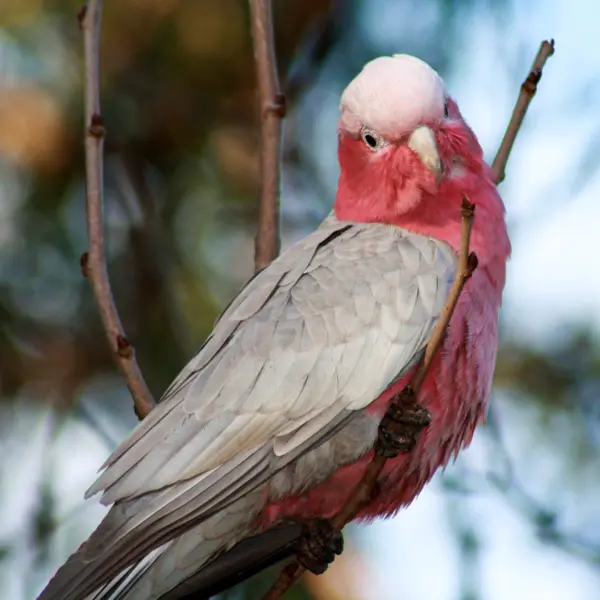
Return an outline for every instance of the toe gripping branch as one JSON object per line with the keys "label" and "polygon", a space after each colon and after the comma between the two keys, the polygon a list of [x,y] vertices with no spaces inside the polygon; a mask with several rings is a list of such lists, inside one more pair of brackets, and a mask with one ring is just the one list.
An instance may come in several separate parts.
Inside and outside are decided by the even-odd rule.
{"label": "toe gripping branch", "polygon": [[344,544],[342,533],[336,530],[330,520],[322,518],[317,518],[312,520],[302,523],[303,532],[298,542],[297,549],[297,560],[306,569],[315,574],[322,574],[334,560],[335,556],[342,553]]}
{"label": "toe gripping branch", "polygon": [[[409,384],[398,394],[394,396],[379,426],[378,435],[375,445],[375,454],[385,459],[397,457],[400,453],[407,453],[412,451],[420,433],[431,421],[429,411],[416,403],[415,392]],[[341,532],[335,528],[334,524],[328,519],[319,518],[301,523],[303,531],[298,541],[296,550],[298,562],[306,569],[315,574],[322,574],[333,561],[335,557],[343,552],[343,538]]]}
{"label": "toe gripping branch", "polygon": [[412,451],[423,428],[430,424],[431,418],[427,409],[416,403],[415,392],[409,384],[398,394],[394,396],[379,426],[377,439],[375,445],[375,453],[385,458],[394,458],[403,453],[407,453]]}

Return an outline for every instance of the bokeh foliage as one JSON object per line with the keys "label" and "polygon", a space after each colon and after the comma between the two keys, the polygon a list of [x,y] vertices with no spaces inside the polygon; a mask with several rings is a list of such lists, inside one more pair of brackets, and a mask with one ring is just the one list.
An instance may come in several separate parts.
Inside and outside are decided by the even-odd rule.
{"label": "bokeh foliage", "polygon": [[[207,335],[221,307],[251,273],[258,186],[258,135],[254,69],[245,0],[132,0],[105,2],[102,36],[102,103],[108,134],[106,146],[106,220],[112,282],[125,327],[153,393],[158,396]],[[0,15],[0,396],[8,415],[22,394],[55,407],[59,415],[83,415],[79,399],[89,382],[115,372],[88,284],[79,273],[79,256],[85,251],[82,98],[82,42],[76,18],[81,3],[71,0],[3,0]],[[319,161],[317,152],[329,132],[306,138],[297,112],[316,88],[341,89],[367,59],[383,52],[404,51],[420,54],[444,74],[455,69],[453,48],[469,22],[464,18],[475,10],[486,11],[500,28],[508,21],[506,2],[487,0],[431,0],[417,28],[398,22],[399,40],[391,46],[367,36],[361,26],[366,4],[357,0],[274,0],[278,62],[290,108],[285,155],[286,189],[302,192],[294,202],[284,197],[284,234],[313,228],[331,205],[336,175]],[[593,474],[598,465],[598,394],[600,390],[600,353],[598,341],[585,324],[558,329],[553,347],[538,348],[509,330],[501,346],[496,381],[498,390],[531,416],[537,429],[530,448],[561,454],[558,476],[573,495],[594,493]],[[559,530],[560,504],[540,493],[525,507],[548,540],[568,546]],[[34,518],[34,545],[43,550],[59,523],[54,511],[54,492],[43,479]],[[514,473],[478,478],[476,486],[492,485],[510,496]],[[113,421],[133,422],[130,403],[108,403]],[[265,586],[264,576],[234,597],[258,598],[255,586]],[[448,487],[456,490],[473,481],[466,476],[458,483],[448,477]],[[0,562],[11,547],[1,541]],[[297,588],[296,598],[307,597],[308,591]],[[312,109],[319,110],[317,94]]]}

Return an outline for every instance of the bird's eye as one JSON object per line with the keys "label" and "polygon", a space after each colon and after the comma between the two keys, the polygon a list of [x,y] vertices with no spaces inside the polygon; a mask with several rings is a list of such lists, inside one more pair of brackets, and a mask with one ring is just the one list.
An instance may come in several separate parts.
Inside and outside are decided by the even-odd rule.
{"label": "bird's eye", "polygon": [[446,119],[449,118],[449,106],[448,101],[449,100],[445,99],[444,104],[444,116]]}
{"label": "bird's eye", "polygon": [[362,138],[365,143],[371,150],[376,151],[384,145],[384,141],[379,135],[372,131],[367,129],[363,129],[361,133]]}

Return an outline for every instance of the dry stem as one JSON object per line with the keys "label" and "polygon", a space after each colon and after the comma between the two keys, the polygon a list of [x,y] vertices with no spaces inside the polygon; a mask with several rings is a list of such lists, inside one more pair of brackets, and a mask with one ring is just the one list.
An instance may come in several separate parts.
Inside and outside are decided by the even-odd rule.
{"label": "dry stem", "polygon": [[282,120],[285,115],[285,99],[281,91],[277,71],[274,43],[271,4],[271,0],[249,0],[250,8],[251,26],[260,100],[261,142],[261,189],[259,207],[259,220],[255,246],[255,269],[259,270],[265,267],[278,255],[280,246],[279,229],[279,205],[281,161]]}
{"label": "dry stem", "polygon": [[112,352],[133,398],[135,411],[141,420],[154,406],[154,402],[137,363],[132,345],[127,340],[119,316],[112,293],[106,265],[103,214],[103,142],[105,131],[102,120],[100,102],[99,54],[102,0],[91,0],[78,16],[80,24],[83,31],[85,52],[85,124],[86,190],[87,224],[89,244],[89,252],[83,254],[81,260],[82,272],[91,282],[98,305],[101,318]]}
{"label": "dry stem", "polygon": [[[413,391],[411,397],[416,396],[419,392],[435,356],[441,345],[454,310],[464,287],[477,265],[477,259],[474,253],[469,254],[470,239],[475,210],[475,206],[465,197],[462,202],[461,213],[462,232],[457,273],[442,312],[435,326],[421,362],[411,377],[408,387]],[[339,531],[350,521],[356,517],[360,511],[372,499],[377,480],[388,459],[375,453],[367,466],[362,478],[338,513],[331,519],[332,525]],[[305,570],[298,562],[294,562],[282,570],[276,582],[263,598],[263,600],[277,600],[301,577]]]}
{"label": "dry stem", "polygon": [[543,69],[548,58],[554,54],[554,39],[547,41],[543,41],[536,56],[529,73],[522,85],[512,115],[497,153],[492,165],[492,170],[494,175],[494,179],[497,184],[501,183],[505,177],[505,169],[513,146],[530,103],[534,96],[537,90],[537,86],[541,78]]}

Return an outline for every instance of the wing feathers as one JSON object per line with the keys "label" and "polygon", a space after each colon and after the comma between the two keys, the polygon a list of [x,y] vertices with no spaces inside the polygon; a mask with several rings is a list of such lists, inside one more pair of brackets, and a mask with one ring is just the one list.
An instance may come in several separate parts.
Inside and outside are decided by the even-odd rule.
{"label": "wing feathers", "polygon": [[207,342],[167,391],[161,403],[105,463],[106,469],[88,493],[104,490],[104,503],[117,502],[88,542],[66,564],[39,600],[78,600],[151,551],[254,490],[258,499],[261,485],[300,454],[330,438],[357,411],[365,407],[418,358],[442,307],[456,266],[456,256],[443,244],[384,225],[340,223],[330,216],[319,230],[292,248],[254,278],[224,312]]}

